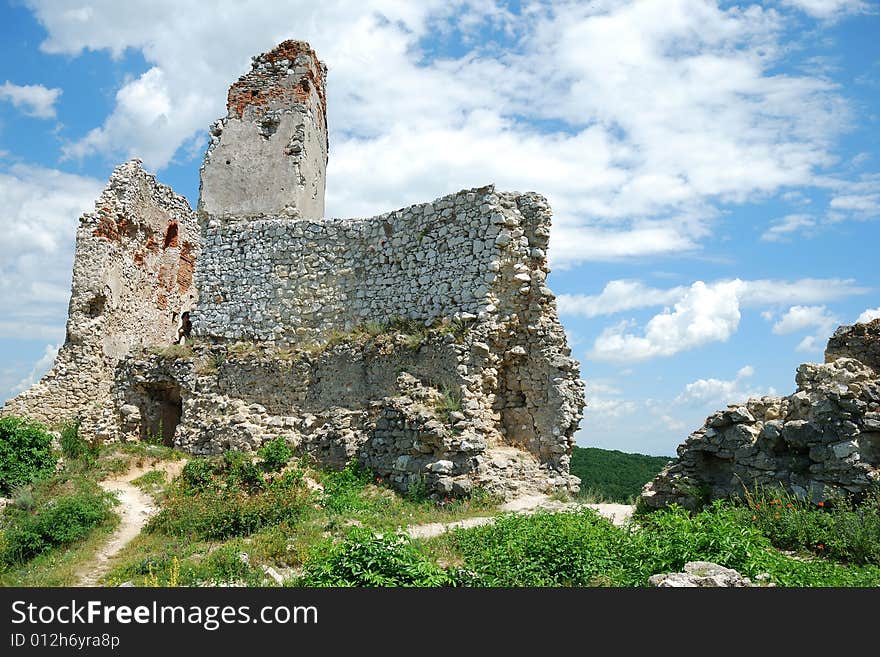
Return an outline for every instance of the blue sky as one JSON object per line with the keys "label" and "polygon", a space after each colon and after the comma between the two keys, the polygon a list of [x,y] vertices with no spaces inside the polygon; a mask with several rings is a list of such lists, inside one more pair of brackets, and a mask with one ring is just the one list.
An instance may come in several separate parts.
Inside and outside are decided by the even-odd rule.
{"label": "blue sky", "polygon": [[207,125],[224,113],[226,87],[248,68],[250,57],[289,37],[308,40],[327,63],[330,140],[327,210],[331,216],[368,216],[493,181],[502,189],[542,192],[554,207],[551,284],[587,386],[588,406],[578,444],[668,455],[712,410],[755,394],[792,393],[798,363],[821,360],[825,340],[837,325],[880,315],[880,274],[876,265],[880,206],[880,13],[876,0],[779,0],[760,3],[701,0],[598,0],[594,2],[498,2],[494,0],[320,2],[24,0],[0,4],[0,273],[0,399],[8,398],[42,375],[63,338],[77,218],[96,198],[115,165],[133,156],[195,204]]}

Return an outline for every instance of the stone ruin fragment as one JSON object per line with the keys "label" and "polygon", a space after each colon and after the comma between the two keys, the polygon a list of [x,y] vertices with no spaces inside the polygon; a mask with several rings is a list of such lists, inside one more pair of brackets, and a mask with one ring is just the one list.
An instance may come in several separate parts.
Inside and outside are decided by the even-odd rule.
{"label": "stone ruin fragment", "polygon": [[715,413],[677,449],[678,457],[644,488],[641,499],[648,507],[658,508],[675,503],[688,508],[695,508],[712,499],[739,496],[758,487],[781,487],[800,498],[816,503],[841,495],[862,495],[880,480],[880,319],[868,323],[839,327],[827,344],[824,364],[802,363],[796,374],[797,391],[788,397],[758,397]]}
{"label": "stone ruin fragment", "polygon": [[[66,340],[51,371],[36,385],[7,403],[0,413],[29,416],[53,426],[78,418],[85,434],[107,442],[155,439],[202,456],[229,449],[252,451],[279,436],[325,467],[361,463],[402,492],[418,485],[434,496],[467,495],[476,485],[499,494],[578,489],[578,479],[569,474],[569,457],[585,400],[577,362],[572,359],[546,278],[551,211],[544,197],[479,187],[370,218],[333,219],[323,217],[327,143],[325,67],[306,42],[288,41],[253,59],[252,68],[228,91],[227,116],[210,126],[211,139],[202,167],[198,211],[132,161],[117,167],[94,210],[80,217]],[[187,346],[173,345],[183,311],[192,313],[193,341]]]}

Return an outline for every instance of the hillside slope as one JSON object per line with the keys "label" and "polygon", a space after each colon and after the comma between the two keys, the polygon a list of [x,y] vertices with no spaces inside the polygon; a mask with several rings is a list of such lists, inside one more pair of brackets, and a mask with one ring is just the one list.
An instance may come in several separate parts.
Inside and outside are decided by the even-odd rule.
{"label": "hillside slope", "polygon": [[581,497],[597,497],[610,502],[630,503],[640,493],[643,486],[649,481],[667,464],[671,457],[661,457],[627,453],[615,450],[608,450],[597,448],[585,448],[574,446],[571,457],[571,474],[581,478]]}

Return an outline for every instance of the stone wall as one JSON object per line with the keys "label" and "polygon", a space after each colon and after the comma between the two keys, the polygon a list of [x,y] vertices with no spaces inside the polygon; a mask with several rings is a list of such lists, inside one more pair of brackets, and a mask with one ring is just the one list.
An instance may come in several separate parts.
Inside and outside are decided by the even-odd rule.
{"label": "stone wall", "polygon": [[[195,454],[216,454],[229,449],[251,452],[280,435],[300,454],[311,456],[321,466],[340,468],[355,460],[402,492],[418,481],[428,492],[439,496],[466,495],[476,486],[504,495],[578,489],[578,481],[568,474],[567,454],[578,419],[583,391],[577,386],[557,386],[577,415],[552,418],[560,423],[546,429],[545,447],[562,446],[561,450],[540,452],[542,441],[534,436],[537,419],[523,394],[513,408],[495,368],[486,367],[487,326],[471,321],[467,325],[443,323],[416,336],[392,329],[380,334],[356,333],[324,345],[295,348],[248,342],[215,345],[197,344],[190,353],[129,358],[116,372],[114,408],[118,410],[119,440],[137,440],[159,432],[158,422],[171,419],[176,425],[165,440]],[[538,448],[533,453],[513,446],[503,417],[513,409],[532,435],[525,446]],[[547,380],[568,378],[575,361],[565,361],[569,369],[542,373]],[[494,339],[504,339],[505,331],[496,331]]]}
{"label": "stone wall", "polygon": [[296,41],[286,41],[271,51],[253,58],[252,69],[229,88],[226,116],[210,126],[211,140],[202,165],[199,211],[214,215],[283,214],[293,217],[320,218],[324,213],[324,199],[328,146],[325,90],[326,68],[308,44]]}
{"label": "stone wall", "polygon": [[550,218],[521,208],[546,207],[546,201],[526,195],[499,194],[491,187],[466,191],[368,219],[293,220],[280,218],[210,218],[204,232],[204,253],[197,271],[199,287],[203,292],[194,321],[197,335],[214,338],[270,340],[292,342],[337,330],[346,330],[365,322],[386,322],[393,317],[429,320],[463,313],[476,315],[497,308],[502,285],[529,290],[543,286],[546,238],[535,235]]}
{"label": "stone wall", "polygon": [[825,352],[825,362],[831,362],[840,357],[848,357],[856,359],[872,368],[880,375],[880,318],[867,323],[859,323],[849,326],[840,326],[829,340]]}
{"label": "stone wall", "polygon": [[0,413],[25,415],[53,425],[79,417],[85,421],[85,428],[112,435],[111,385],[116,364],[147,346],[170,344],[175,337],[182,312],[193,308],[198,297],[192,276],[200,250],[199,226],[186,200],[145,172],[137,159],[116,167],[93,212],[86,213],[79,219],[66,338],[52,369],[34,386],[6,404]]}
{"label": "stone wall", "polygon": [[819,502],[837,495],[862,493],[880,480],[880,375],[859,358],[873,358],[880,343],[880,320],[870,324],[839,328],[829,342],[825,364],[802,364],[796,372],[797,392],[786,397],[764,397],[733,405],[714,414],[678,448],[678,457],[644,488],[642,499],[650,508],[674,503],[693,508],[708,500],[740,495],[756,486],[772,487],[780,486],[800,497]]}

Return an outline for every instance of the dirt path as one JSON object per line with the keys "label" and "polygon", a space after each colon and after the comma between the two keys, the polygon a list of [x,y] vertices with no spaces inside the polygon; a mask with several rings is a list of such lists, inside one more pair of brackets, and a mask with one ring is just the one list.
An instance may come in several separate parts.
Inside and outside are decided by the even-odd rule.
{"label": "dirt path", "polygon": [[[573,502],[562,502],[554,500],[544,495],[536,495],[511,500],[498,508],[502,513],[507,512],[519,513],[528,515],[540,511],[553,511],[572,510],[585,507],[593,509],[617,525],[623,525],[631,516],[634,509],[633,505],[617,504],[584,504]],[[410,526],[405,530],[412,538],[423,539],[435,537],[457,528],[471,528],[495,523],[496,517],[491,517],[476,517],[448,523],[430,523]]]}
{"label": "dirt path", "polygon": [[164,471],[169,478],[175,477],[184,466],[185,460],[159,462],[152,465],[146,465],[133,469],[122,475],[98,483],[104,490],[116,493],[120,503],[116,510],[120,517],[120,523],[105,545],[101,547],[87,567],[78,573],[76,586],[97,586],[99,581],[111,568],[113,558],[134,538],[138,535],[152,514],[156,512],[155,504],[151,496],[130,483],[145,473],[155,469]]}

